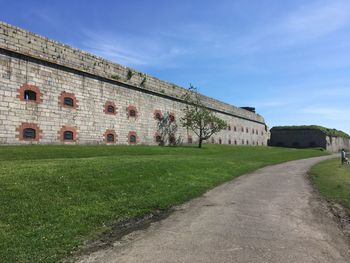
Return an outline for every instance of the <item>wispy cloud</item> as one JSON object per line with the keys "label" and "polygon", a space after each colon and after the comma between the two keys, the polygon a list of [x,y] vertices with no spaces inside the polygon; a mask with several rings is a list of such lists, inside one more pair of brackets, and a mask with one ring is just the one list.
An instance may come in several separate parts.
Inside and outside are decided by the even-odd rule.
{"label": "wispy cloud", "polygon": [[168,68],[176,66],[176,58],[182,57],[186,55],[191,55],[202,52],[206,49],[210,50],[213,46],[219,47],[220,44],[216,37],[214,30],[209,26],[192,23],[188,24],[183,24],[179,23],[176,27],[160,27],[156,32],[146,33],[133,33],[102,31],[94,31],[83,29],[84,39],[82,43],[83,47],[89,51],[112,60],[116,62],[130,66],[160,66]]}
{"label": "wispy cloud", "polygon": [[326,36],[343,28],[350,25],[350,2],[345,0],[323,1],[316,4],[311,4],[305,5],[279,18],[272,24],[265,25],[254,32],[237,38],[234,42],[234,46],[241,54],[247,54],[268,49],[286,47],[303,44],[313,41]]}
{"label": "wispy cloud", "polygon": [[302,108],[297,111],[304,114],[314,115],[318,117],[322,117],[322,119],[327,120],[341,121],[346,122],[350,121],[350,109],[348,108],[340,108],[324,106],[310,106]]}
{"label": "wispy cloud", "polygon": [[98,55],[128,66],[166,65],[168,67],[174,66],[174,62],[171,62],[171,58],[185,54],[187,51],[178,46],[169,44],[167,41],[162,41],[156,37],[150,36],[131,34],[120,34],[108,32],[94,32],[87,30],[83,30],[85,38],[82,44],[84,48],[93,53]]}
{"label": "wispy cloud", "polygon": [[89,51],[123,64],[131,66],[156,66],[173,67],[187,56],[205,56],[209,59],[224,59],[228,56],[253,54],[257,52],[273,51],[277,48],[283,48],[308,43],[328,35],[350,25],[350,2],[346,0],[336,0],[304,5],[289,12],[284,13],[271,24],[264,24],[251,32],[247,31],[237,32],[222,31],[219,24],[199,23],[178,23],[174,25],[159,25],[151,32],[135,32],[131,33],[121,32],[83,30],[85,37],[83,47]]}
{"label": "wispy cloud", "polygon": [[338,30],[349,24],[350,18],[350,1],[328,1],[320,4],[305,6],[288,16],[281,25],[281,29],[286,31],[284,32],[295,41],[299,41],[313,39],[321,37]]}

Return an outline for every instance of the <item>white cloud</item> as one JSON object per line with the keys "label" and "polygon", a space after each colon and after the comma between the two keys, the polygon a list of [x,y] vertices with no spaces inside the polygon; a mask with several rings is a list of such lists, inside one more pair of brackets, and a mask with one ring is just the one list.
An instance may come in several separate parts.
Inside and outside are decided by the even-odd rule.
{"label": "white cloud", "polygon": [[324,119],[348,122],[349,120],[350,122],[350,109],[348,108],[341,108],[322,106],[318,106],[320,107],[314,106],[309,106],[307,107],[302,108],[298,111],[301,113],[313,115],[320,116]]}
{"label": "white cloud", "polygon": [[173,67],[175,62],[171,62],[171,59],[177,56],[183,55],[187,51],[180,47],[172,45],[167,42],[152,36],[136,35],[120,35],[109,32],[92,32],[88,30],[83,30],[86,39],[82,43],[83,47],[88,51],[121,64],[131,66],[138,66],[161,65],[165,67]]}
{"label": "white cloud", "polygon": [[350,5],[348,1],[329,1],[322,4],[306,6],[303,7],[299,10],[287,17],[281,26],[281,29],[286,31],[286,34],[293,38],[297,40],[301,40],[310,39],[321,37],[330,33],[338,30],[342,28],[348,24],[350,20]]}
{"label": "white cloud", "polygon": [[267,49],[272,49],[302,44],[319,39],[344,28],[350,25],[350,2],[346,0],[342,1],[333,0],[335,1],[330,1],[318,2],[317,4],[305,5],[279,18],[272,24],[265,25],[253,33],[240,37],[233,41],[233,46],[239,53],[244,55]]}

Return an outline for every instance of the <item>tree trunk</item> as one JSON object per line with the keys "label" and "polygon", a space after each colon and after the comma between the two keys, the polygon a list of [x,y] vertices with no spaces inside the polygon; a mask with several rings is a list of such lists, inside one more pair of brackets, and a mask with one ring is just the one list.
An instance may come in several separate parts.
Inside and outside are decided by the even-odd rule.
{"label": "tree trunk", "polygon": [[199,141],[198,148],[201,148],[202,146],[202,139],[203,141],[202,134],[202,130],[200,127],[199,136]]}

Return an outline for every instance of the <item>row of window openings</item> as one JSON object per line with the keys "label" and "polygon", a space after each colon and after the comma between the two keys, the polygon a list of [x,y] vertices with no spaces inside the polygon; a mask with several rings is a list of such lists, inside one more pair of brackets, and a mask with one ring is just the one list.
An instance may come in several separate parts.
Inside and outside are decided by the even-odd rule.
{"label": "row of window openings", "polygon": [[[31,128],[25,128],[23,131],[23,138],[26,139],[35,139],[36,137],[36,130]],[[72,141],[74,139],[74,135],[72,131],[65,131],[63,134],[63,139],[68,141]],[[106,138],[107,142],[114,142],[115,140],[115,135],[111,133],[109,134],[107,134]],[[132,143],[136,143],[136,136],[134,135],[130,135],[129,141]]]}
{"label": "row of window openings", "polygon": [[[30,90],[26,90],[24,93],[25,100],[29,100],[36,101],[36,92]],[[72,98],[68,97],[64,97],[64,99],[63,104],[67,106],[72,107],[74,106],[74,101]],[[115,107],[111,105],[108,105],[107,108],[107,112],[110,113],[115,113]],[[132,117],[136,117],[136,111],[132,109],[130,110],[129,111],[129,116]],[[160,113],[158,111],[156,114],[156,119],[160,120],[162,117]],[[170,115],[170,119],[171,121],[175,121],[175,117],[172,115]]]}
{"label": "row of window openings", "polygon": [[[249,143],[248,139],[247,141],[242,140],[242,143],[240,144],[244,145],[244,144],[248,145]],[[213,138],[211,141],[211,143],[215,143],[215,139]],[[219,144],[222,144],[222,140],[220,138],[219,140]],[[232,141],[230,140],[228,140],[228,144],[232,144]],[[237,140],[235,140],[234,143],[236,145],[238,144]],[[252,144],[255,145],[255,144],[254,140]],[[257,145],[260,143],[256,142],[256,146]],[[262,144],[263,146],[263,143]]]}
{"label": "row of window openings", "polygon": [[[31,100],[35,101],[36,99],[36,92],[30,90],[26,90],[24,93],[25,99],[27,100]],[[71,107],[75,106],[74,105],[74,101],[72,98],[68,97],[64,97],[64,105]],[[115,113],[115,107],[111,105],[108,105],[107,108],[107,112],[110,113]],[[129,116],[132,117],[136,117],[136,111],[132,109],[130,110],[129,111]],[[155,117],[156,119],[161,120],[162,118],[162,116],[160,112],[156,112]],[[173,115],[169,115],[171,116],[169,117],[172,122],[175,121],[175,117]],[[230,131],[231,130],[231,126],[228,126],[228,130]],[[237,131],[236,126],[234,126],[234,131]],[[248,127],[246,130],[247,134],[249,132]],[[255,133],[258,134],[258,130],[255,130]],[[244,132],[244,128],[242,126],[242,132]],[[254,133],[254,128],[252,131],[253,135]]]}
{"label": "row of window openings", "polygon": [[[252,129],[252,134],[257,134],[258,136],[258,130],[256,130]],[[246,133],[249,133],[249,129],[247,127],[246,129]],[[236,133],[237,129],[236,126],[234,126],[234,130]],[[230,131],[231,131],[231,127],[229,124],[228,129]],[[244,132],[244,127],[242,127],[241,130],[241,132]],[[263,135],[263,132],[261,132],[261,135]]]}
{"label": "row of window openings", "polygon": [[[23,137],[26,139],[35,139],[36,137],[36,133],[35,129],[30,128],[26,128],[23,132]],[[73,135],[74,135],[72,131],[65,131],[63,134],[63,139],[68,141],[72,141],[74,137]],[[115,140],[115,135],[111,133],[106,135],[106,138],[107,142],[114,142]],[[130,135],[129,140],[132,143],[136,143],[137,139],[135,135]],[[160,143],[162,140],[161,136],[157,134],[156,138],[156,142]],[[174,136],[170,136],[169,140],[172,144],[176,140]],[[192,138],[188,138],[188,143],[192,143]],[[219,140],[219,144],[222,144],[222,140],[220,138]],[[229,140],[229,144],[233,144],[231,140]],[[234,144],[237,145],[237,141],[235,139]],[[245,142],[246,141],[242,140],[242,144],[246,143]],[[215,140],[213,138],[212,143],[215,143]],[[248,146],[249,142],[247,139],[246,144],[247,144]],[[255,142],[252,143],[255,144]]]}
{"label": "row of window openings", "polygon": [[[36,100],[36,92],[30,90],[26,90],[24,94],[26,100]],[[64,105],[71,107],[75,106],[74,105],[74,101],[72,98],[68,97],[64,97]],[[111,105],[108,105],[107,108],[107,112],[110,113],[115,113],[115,107]],[[129,116],[132,117],[136,117],[136,111],[132,109],[130,110],[129,111]],[[156,112],[155,117],[157,120],[161,120],[162,118],[162,116],[160,112]],[[175,121],[175,117],[172,115],[169,116],[170,120],[170,121],[174,122]],[[258,130],[255,130],[255,132],[253,128],[252,132],[254,135],[254,133],[258,134]],[[228,126],[228,130],[230,131],[231,130],[231,126]],[[234,131],[237,131],[236,126],[234,126]],[[246,132],[248,133],[249,132],[248,128],[246,128]],[[241,131],[244,132],[244,129],[243,126]]]}
{"label": "row of window openings", "polygon": [[[25,90],[24,95],[24,99],[27,100],[32,101],[36,101],[37,94],[36,93],[36,92],[29,90]],[[64,99],[63,104],[67,106],[72,107],[74,106],[74,100],[72,98],[68,97],[64,97]],[[112,112],[114,112],[114,108],[112,105]]]}
{"label": "row of window openings", "polygon": [[[25,128],[23,131],[23,138],[26,139],[36,139],[36,130],[31,128]],[[73,140],[74,136],[72,131],[65,131],[63,134],[64,141],[65,140]],[[115,136],[112,134],[111,134],[111,135]],[[113,139],[114,141],[114,136]]]}

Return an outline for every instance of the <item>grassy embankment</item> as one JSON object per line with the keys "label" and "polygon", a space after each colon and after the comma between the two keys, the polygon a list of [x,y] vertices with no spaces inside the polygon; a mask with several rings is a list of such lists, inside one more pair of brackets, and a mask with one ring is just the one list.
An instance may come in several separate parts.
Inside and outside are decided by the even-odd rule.
{"label": "grassy embankment", "polygon": [[350,209],[350,165],[341,165],[340,158],[336,158],[338,159],[333,159],[322,162],[313,167],[310,172],[312,176],[312,180],[318,189],[321,195],[322,195],[327,199],[334,202],[338,203],[349,209]]}
{"label": "grassy embankment", "polygon": [[209,189],[223,182],[264,166],[290,160],[316,156],[326,154],[319,150],[303,150],[261,147],[238,147],[207,145],[202,149],[187,147],[168,148],[139,146],[132,147],[120,146],[116,147],[96,146],[32,146],[0,147],[0,262],[56,262],[65,257],[85,240],[93,238],[96,234],[109,229],[110,223],[142,215],[160,209],[165,209],[200,195]]}

